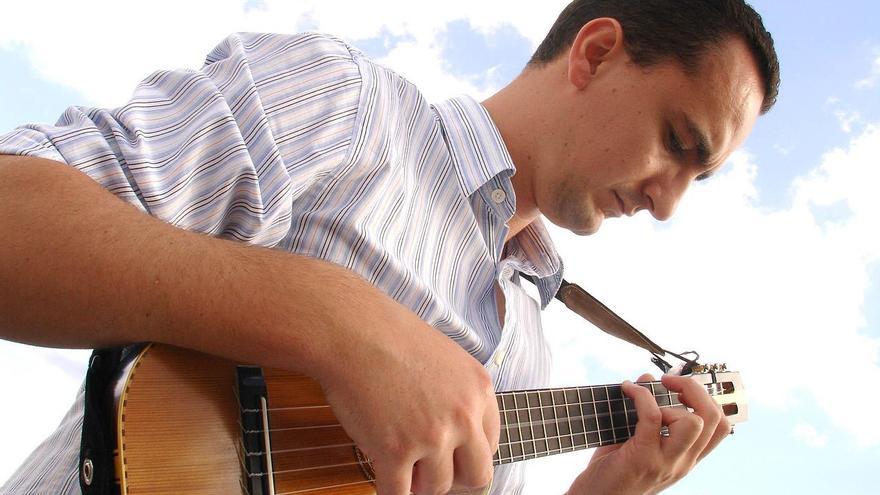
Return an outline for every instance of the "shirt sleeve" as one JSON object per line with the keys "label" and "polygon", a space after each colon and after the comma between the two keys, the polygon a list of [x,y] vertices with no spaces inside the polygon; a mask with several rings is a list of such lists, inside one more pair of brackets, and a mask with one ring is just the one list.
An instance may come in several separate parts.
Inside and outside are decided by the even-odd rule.
{"label": "shirt sleeve", "polygon": [[0,137],[0,154],[31,155],[64,162],[85,173],[109,191],[143,211],[180,228],[265,246],[275,245],[288,233],[298,197],[344,162],[351,142],[361,86],[359,68],[353,57],[359,54],[334,37],[312,33],[293,35],[238,33],[227,38],[210,53],[202,70],[157,71],[139,84],[128,104],[112,110],[71,106],[54,125],[26,125]]}

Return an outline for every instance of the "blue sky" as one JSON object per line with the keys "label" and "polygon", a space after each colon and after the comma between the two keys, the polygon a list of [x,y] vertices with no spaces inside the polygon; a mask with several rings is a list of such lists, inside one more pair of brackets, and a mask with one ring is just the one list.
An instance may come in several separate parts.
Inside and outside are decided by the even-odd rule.
{"label": "blue sky", "polygon": [[[880,462],[880,426],[859,423],[880,405],[861,382],[880,379],[880,244],[878,233],[880,206],[872,189],[880,173],[880,28],[880,3],[864,1],[817,2],[753,1],[776,41],[782,65],[782,89],[777,107],[758,122],[741,155],[733,157],[726,173],[693,189],[674,220],[661,226],[644,217],[608,223],[598,235],[580,239],[553,229],[571,278],[594,292],[651,336],[675,349],[695,348],[742,371],[750,392],[750,419],[691,475],[667,493],[877,493],[872,471]],[[67,28],[22,20],[0,36],[0,133],[26,122],[53,122],[69,104],[118,106],[137,81],[156,68],[195,67],[225,33],[240,30],[271,31],[322,30],[338,34],[421,86],[431,101],[465,92],[485,97],[517,75],[562,3],[450,1],[421,11],[394,0],[371,2],[370,8],[337,0],[323,2],[216,2],[206,17],[194,1],[162,31],[172,34],[155,43],[148,28],[117,28],[131,13],[122,8],[100,16],[109,26],[103,34],[68,29],[70,25],[89,25],[90,2],[62,7]],[[21,452],[0,452],[0,479],[5,478],[31,446],[60,419],[80,380],[87,353],[37,349],[0,342],[0,368],[4,389],[24,395],[40,412],[1,411],[3,423],[21,426],[9,433],[22,444]],[[612,341],[552,304],[543,324],[556,356],[555,384],[618,382],[652,369],[643,354]],[[589,453],[563,455],[533,463],[531,493],[562,492],[586,461]],[[31,373],[33,382],[10,379],[12,371]],[[681,254],[694,251],[710,253],[704,258]]]}

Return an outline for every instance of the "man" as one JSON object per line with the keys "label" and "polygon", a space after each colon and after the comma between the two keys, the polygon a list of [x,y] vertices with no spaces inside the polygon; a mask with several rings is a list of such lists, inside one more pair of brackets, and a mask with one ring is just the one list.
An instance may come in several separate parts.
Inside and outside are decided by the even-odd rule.
{"label": "man", "polygon": [[[594,234],[605,218],[647,210],[661,221],[670,217],[690,182],[711,176],[746,137],[758,115],[772,107],[779,79],[772,41],[753,10],[737,0],[576,0],[564,11],[522,75],[482,105],[463,97],[429,107],[410,83],[327,36],[234,35],[215,49],[202,72],[158,72],[143,82],[130,104],[117,110],[70,109],[56,126],[33,126],[0,138],[0,154],[0,170],[0,227],[14,235],[0,245],[3,267],[0,271],[0,313],[4,338],[41,345],[99,347],[143,341],[162,342],[265,366],[293,369],[317,378],[346,431],[374,461],[380,495],[444,493],[451,487],[477,488],[490,482],[499,426],[494,390],[540,387],[547,378],[548,362],[536,304],[520,287],[519,272],[537,277],[543,306],[558,288],[562,269],[538,215],[579,234]],[[688,378],[666,376],[662,381],[694,410],[659,409],[647,390],[625,383],[624,392],[635,400],[639,419],[635,436],[621,446],[598,451],[568,493],[654,493],[682,477],[726,436],[730,428],[708,396]],[[60,438],[76,438],[82,413],[75,405],[57,433],[4,486],[4,493],[77,492],[77,444]],[[516,464],[494,471],[493,493],[517,493],[522,479]]]}

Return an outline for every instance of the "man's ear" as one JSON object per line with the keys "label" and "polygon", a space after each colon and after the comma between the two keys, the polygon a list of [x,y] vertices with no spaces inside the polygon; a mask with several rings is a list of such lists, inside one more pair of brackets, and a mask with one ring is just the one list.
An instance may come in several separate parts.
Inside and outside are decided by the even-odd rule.
{"label": "man's ear", "polygon": [[582,27],[576,36],[570,49],[568,64],[568,80],[579,90],[585,88],[593,77],[599,72],[600,65],[624,52],[623,43],[623,30],[619,22],[612,18],[598,18],[590,21]]}

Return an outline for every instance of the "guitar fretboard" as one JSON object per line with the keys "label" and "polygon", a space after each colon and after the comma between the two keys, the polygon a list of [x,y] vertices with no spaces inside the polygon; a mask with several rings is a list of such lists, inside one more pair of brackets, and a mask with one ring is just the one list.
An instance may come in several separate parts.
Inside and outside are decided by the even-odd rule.
{"label": "guitar fretboard", "polygon": [[[496,465],[623,442],[634,435],[637,418],[633,400],[624,396],[620,385],[602,385],[585,387],[548,389],[498,393],[497,397],[501,420],[499,448],[493,459]],[[660,407],[682,407],[677,395],[669,391],[659,382],[645,382],[637,384],[651,390]]]}

